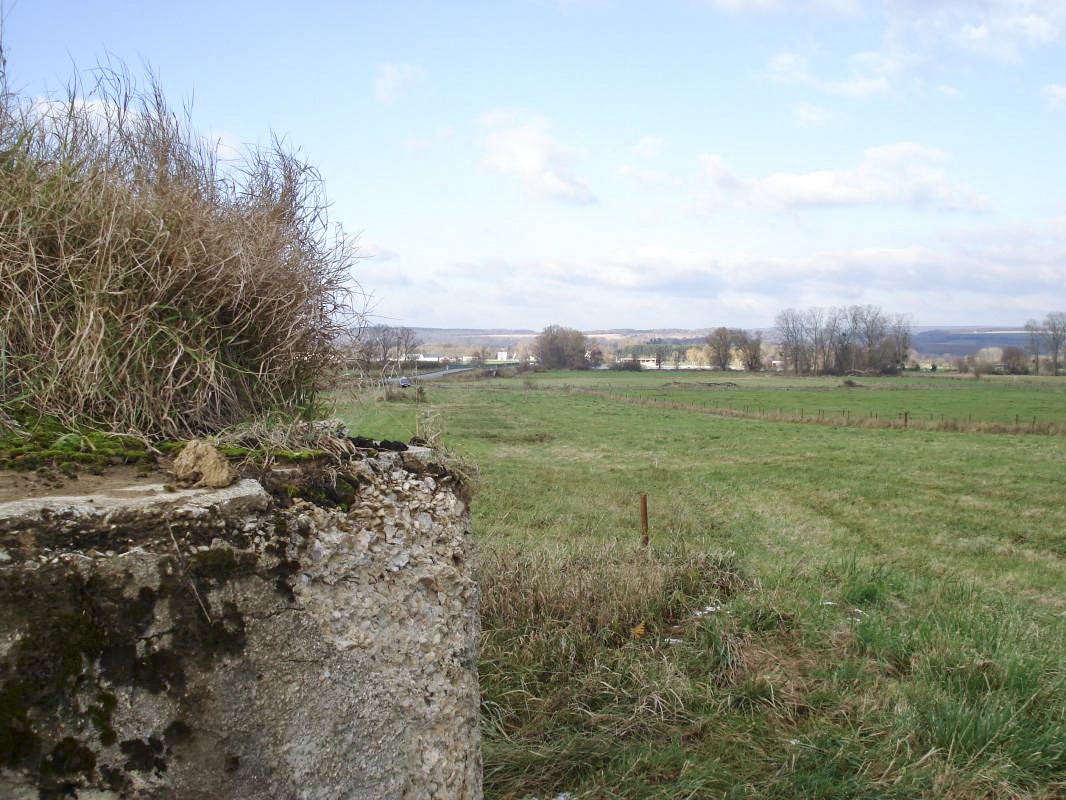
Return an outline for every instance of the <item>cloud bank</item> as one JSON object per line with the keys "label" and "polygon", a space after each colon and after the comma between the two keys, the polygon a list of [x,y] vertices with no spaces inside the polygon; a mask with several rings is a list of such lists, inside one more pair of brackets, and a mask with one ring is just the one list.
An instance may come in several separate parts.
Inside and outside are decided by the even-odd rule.
{"label": "cloud bank", "polygon": [[480,122],[485,132],[482,144],[483,164],[490,169],[516,179],[528,193],[580,204],[594,203],[596,198],[589,184],[574,173],[573,164],[581,153],[578,149],[560,142],[550,134],[551,123],[543,117],[526,115],[504,109],[494,109],[482,115]]}
{"label": "cloud bank", "polygon": [[700,208],[745,207],[776,212],[825,207],[899,206],[917,209],[929,208],[954,211],[988,211],[990,203],[987,199],[970,187],[951,183],[944,172],[934,165],[946,159],[946,154],[934,148],[910,142],[867,148],[861,163],[854,168],[821,170],[804,173],[778,172],[761,179],[747,179],[736,176],[721,155],[715,154],[700,155],[701,172],[705,188],[697,197]]}

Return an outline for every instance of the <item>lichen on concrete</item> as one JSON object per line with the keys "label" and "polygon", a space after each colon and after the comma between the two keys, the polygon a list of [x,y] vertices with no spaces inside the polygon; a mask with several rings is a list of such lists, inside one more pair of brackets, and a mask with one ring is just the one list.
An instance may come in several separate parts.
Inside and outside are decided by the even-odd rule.
{"label": "lichen on concrete", "polygon": [[[350,464],[348,507],[323,508],[298,496],[282,504],[252,479],[218,490],[138,486],[106,496],[51,498],[0,504],[0,796],[183,798],[478,798],[480,785],[476,659],[477,623],[476,555],[469,540],[465,504],[453,478],[423,454],[387,453]],[[300,475],[285,474],[282,480],[299,483]]]}

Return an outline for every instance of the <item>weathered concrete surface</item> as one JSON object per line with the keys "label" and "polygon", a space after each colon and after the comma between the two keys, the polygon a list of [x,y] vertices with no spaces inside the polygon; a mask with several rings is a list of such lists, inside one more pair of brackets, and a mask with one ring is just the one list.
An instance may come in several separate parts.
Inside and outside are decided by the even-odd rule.
{"label": "weathered concrete surface", "polygon": [[476,670],[477,611],[476,558],[468,537],[466,507],[449,474],[420,463],[418,454],[387,454],[352,463],[350,484],[358,486],[348,510],[326,509],[301,500],[283,508],[256,481],[244,480],[225,489],[170,490],[162,485],[141,485],[99,496],[51,498],[0,504],[0,797],[163,798],[472,798],[481,797]]}

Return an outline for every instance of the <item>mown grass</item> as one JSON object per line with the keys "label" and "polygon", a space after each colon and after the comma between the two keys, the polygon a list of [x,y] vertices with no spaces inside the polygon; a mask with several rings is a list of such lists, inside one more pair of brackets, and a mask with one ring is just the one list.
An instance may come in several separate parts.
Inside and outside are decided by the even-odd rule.
{"label": "mown grass", "polygon": [[[558,387],[568,376],[595,386],[600,377],[572,374],[429,388],[425,404],[363,403],[356,426],[398,439],[433,418],[444,442],[481,466],[481,490],[473,504],[473,526],[484,553],[482,668],[486,796],[658,798],[779,797],[809,798],[1056,797],[1066,793],[1066,579],[1066,505],[1061,501],[1066,442],[1062,437],[835,427],[715,416],[682,409],[654,408]],[[639,549],[638,493],[649,494],[653,547]],[[979,381],[960,384],[974,408],[1002,397]],[[1037,391],[1060,393],[1059,384],[1045,380]]]}

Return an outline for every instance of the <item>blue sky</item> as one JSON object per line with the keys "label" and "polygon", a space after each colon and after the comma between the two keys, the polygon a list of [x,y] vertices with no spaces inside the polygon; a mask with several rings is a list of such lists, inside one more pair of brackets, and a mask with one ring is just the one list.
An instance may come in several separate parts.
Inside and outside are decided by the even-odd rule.
{"label": "blue sky", "polygon": [[873,303],[923,324],[1016,324],[1066,307],[1066,1],[1053,0],[556,0],[332,2],[78,2],[6,0],[4,34],[10,83],[28,97],[62,92],[71,75],[112,55],[137,72],[150,63],[175,106],[191,99],[194,121],[228,155],[280,135],[323,172],[335,222],[362,236],[355,277],[371,295],[376,316],[394,324],[445,327],[652,327],[768,326],[782,308]]}

